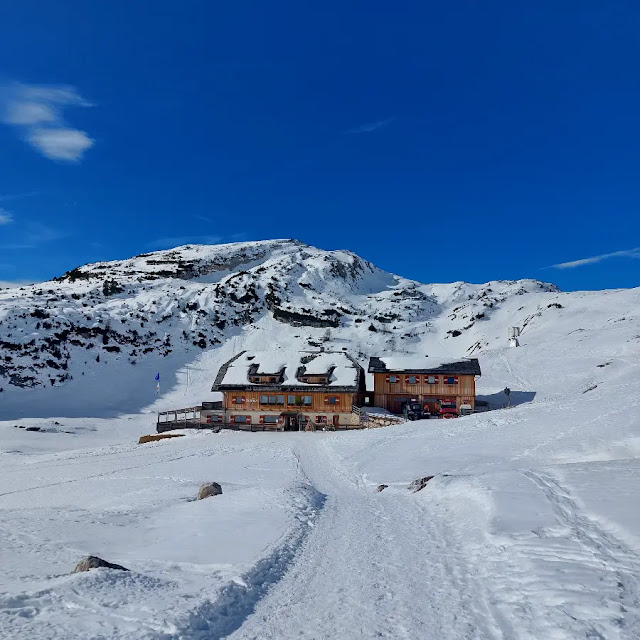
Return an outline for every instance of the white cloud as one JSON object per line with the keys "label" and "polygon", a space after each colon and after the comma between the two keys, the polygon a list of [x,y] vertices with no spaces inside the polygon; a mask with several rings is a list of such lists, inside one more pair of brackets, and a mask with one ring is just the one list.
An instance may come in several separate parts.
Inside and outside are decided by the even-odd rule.
{"label": "white cloud", "polygon": [[0,208],[0,226],[6,225],[11,223],[12,221],[13,223],[13,217],[11,213],[4,209]]}
{"label": "white cloud", "polygon": [[26,141],[46,157],[51,159],[72,162],[79,161],[86,150],[93,146],[94,142],[85,132],[69,126],[64,118],[64,109],[68,107],[86,107],[92,105],[79,95],[75,88],[68,86],[47,86],[16,84],[4,88],[0,94],[0,119],[4,123],[18,128]]}
{"label": "white cloud", "polygon": [[574,268],[590,264],[594,264],[613,257],[623,257],[640,259],[640,246],[632,249],[613,252],[571,261],[552,265],[550,268],[565,269]]}
{"label": "white cloud", "polygon": [[28,137],[29,142],[35,147],[40,150],[42,154],[49,158],[63,160],[73,162],[79,160],[82,156],[84,152],[94,144],[92,139],[83,131],[66,128],[48,128],[36,128],[32,129]]}

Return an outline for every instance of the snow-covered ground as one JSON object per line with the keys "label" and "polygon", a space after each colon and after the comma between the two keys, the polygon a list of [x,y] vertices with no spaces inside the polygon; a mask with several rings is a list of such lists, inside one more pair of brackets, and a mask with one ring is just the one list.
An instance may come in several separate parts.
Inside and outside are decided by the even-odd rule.
{"label": "snow-covered ground", "polygon": [[[374,320],[380,300],[395,291],[350,294],[367,321],[355,324],[351,315],[326,337],[324,327],[293,327],[261,312],[246,325],[238,325],[214,348],[176,353],[133,366],[111,362],[104,369],[92,364],[85,375],[53,388],[5,389],[0,426],[0,638],[152,638],[156,639],[275,638],[550,639],[637,639],[640,633],[640,290],[563,293],[532,283],[418,285],[427,301],[406,310],[398,300],[384,309],[404,316],[389,323]],[[450,421],[429,420],[349,433],[191,433],[183,437],[138,446],[138,436],[154,431],[155,411],[215,398],[209,389],[218,366],[239,350],[304,349],[312,338],[358,355],[478,356],[482,369],[478,392],[495,410]],[[170,374],[158,400],[134,399],[135,387],[161,361]],[[76,562],[89,553],[130,568],[127,573],[101,569],[71,575]],[[224,495],[194,502],[200,482],[220,481]],[[522,326],[521,348],[506,348],[506,328]],[[423,491],[413,494],[406,488],[413,479],[434,475]],[[512,407],[505,408],[504,386],[512,388]],[[379,274],[366,282],[370,290],[385,279]],[[120,392],[132,399],[117,413]],[[101,390],[105,398],[83,397]],[[78,354],[70,348],[69,367]]]}

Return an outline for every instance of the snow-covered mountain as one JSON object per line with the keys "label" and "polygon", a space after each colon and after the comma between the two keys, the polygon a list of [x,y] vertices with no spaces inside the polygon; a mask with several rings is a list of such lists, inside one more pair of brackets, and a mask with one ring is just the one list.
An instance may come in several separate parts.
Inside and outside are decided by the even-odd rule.
{"label": "snow-covered mountain", "polygon": [[[530,335],[608,296],[615,297],[615,291],[590,294],[563,294],[553,285],[533,280],[499,281],[478,285],[463,283],[427,285],[388,273],[348,251],[323,251],[292,239],[208,246],[191,245],[110,262],[101,262],[78,267],[51,281],[18,288],[0,290],[0,415],[6,415],[91,415],[137,410],[155,401],[154,375],[160,370],[162,391],[173,388],[179,375],[194,376],[188,367],[200,369],[201,384],[192,401],[204,400],[219,364],[249,341],[255,347],[307,349],[323,346],[350,351],[364,363],[369,356],[392,352],[455,357],[478,354],[506,344],[507,328],[512,325],[523,327],[523,342]],[[612,318],[624,315],[610,305]]]}
{"label": "snow-covered mountain", "polygon": [[[640,638],[640,510],[637,503],[640,471],[640,289],[565,293],[538,281],[426,285],[386,273],[347,251],[325,252],[290,240],[191,247],[77,268],[53,282],[0,292],[0,637],[46,639],[356,638],[530,639]],[[348,350],[364,362],[369,355],[478,356],[482,370],[477,390],[495,410],[451,420],[425,420],[378,429],[336,433],[260,433],[191,431],[178,438],[138,446],[138,437],[155,429],[155,409],[179,408],[216,397],[209,391],[218,366],[240,350],[303,350],[322,346]],[[131,569],[127,573],[102,569],[71,575],[77,560],[92,553]],[[193,500],[202,481],[219,481],[224,494],[207,500]],[[520,348],[508,347],[507,328],[521,326]],[[407,490],[413,480],[434,476],[416,495]],[[505,408],[504,386],[511,387],[512,408]],[[161,394],[156,398],[154,376],[160,370]]]}

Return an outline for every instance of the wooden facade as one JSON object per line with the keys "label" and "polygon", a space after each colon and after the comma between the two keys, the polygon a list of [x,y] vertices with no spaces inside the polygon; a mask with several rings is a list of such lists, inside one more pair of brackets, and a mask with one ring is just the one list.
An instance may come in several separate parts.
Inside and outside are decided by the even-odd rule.
{"label": "wooden facade", "polygon": [[[235,412],[245,410],[253,412],[260,411],[272,412],[291,411],[306,413],[320,412],[351,413],[354,402],[354,393],[330,393],[305,390],[288,392],[280,391],[275,392],[247,391],[223,391],[223,405],[226,410]],[[275,402],[264,402],[265,399],[276,398]],[[305,403],[305,396],[311,399],[310,405]]]}
{"label": "wooden facade", "polygon": [[[380,373],[374,373],[374,406],[380,407],[395,413],[402,412],[402,401],[416,399],[428,405],[430,410],[435,413],[436,400],[455,399],[458,410],[463,403],[475,408],[475,376],[469,375],[446,376],[442,375],[429,377],[438,379],[436,383],[428,384],[429,376],[423,374],[409,375],[399,371],[390,374]],[[448,378],[454,378],[454,384],[448,384],[444,382]],[[392,382],[388,379],[394,376],[398,378],[398,382]],[[410,383],[409,379],[415,379],[416,383]]]}
{"label": "wooden facade", "polygon": [[467,405],[473,412],[475,408],[476,378],[481,374],[478,359],[469,359],[440,363],[427,367],[400,368],[393,357],[387,358],[371,357],[368,371],[374,375],[374,405],[394,413],[402,413],[404,401],[417,400],[427,406],[432,414],[437,414],[439,401],[455,403],[455,408],[459,413],[461,405]]}
{"label": "wooden facade", "polygon": [[358,394],[343,392],[329,392],[304,389],[304,391],[223,391],[223,403],[224,411],[220,417],[224,423],[242,428],[249,425],[253,428],[292,430],[302,429],[309,423],[316,426],[324,425],[339,428],[350,428],[357,427],[359,423],[358,415],[354,414],[353,409]]}

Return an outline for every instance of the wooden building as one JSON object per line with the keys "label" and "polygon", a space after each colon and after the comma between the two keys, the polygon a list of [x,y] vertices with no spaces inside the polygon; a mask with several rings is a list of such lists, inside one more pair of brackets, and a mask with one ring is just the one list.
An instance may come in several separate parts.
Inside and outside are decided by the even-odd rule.
{"label": "wooden building", "polygon": [[202,411],[207,423],[250,430],[261,429],[297,430],[309,428],[356,428],[360,426],[358,406],[362,403],[366,391],[364,370],[351,356],[343,352],[308,352],[288,353],[284,351],[253,353],[243,351],[224,364],[219,371],[211,390],[223,393],[222,411]]}
{"label": "wooden building", "polygon": [[404,402],[408,400],[417,400],[428,406],[431,413],[437,414],[440,402],[451,406],[455,402],[456,409],[459,413],[461,405],[468,405],[473,411],[475,407],[475,385],[476,377],[481,375],[478,359],[468,359],[453,361],[439,360],[428,358],[389,356],[391,357],[370,357],[368,371],[374,375],[374,405],[396,413],[402,412]]}

